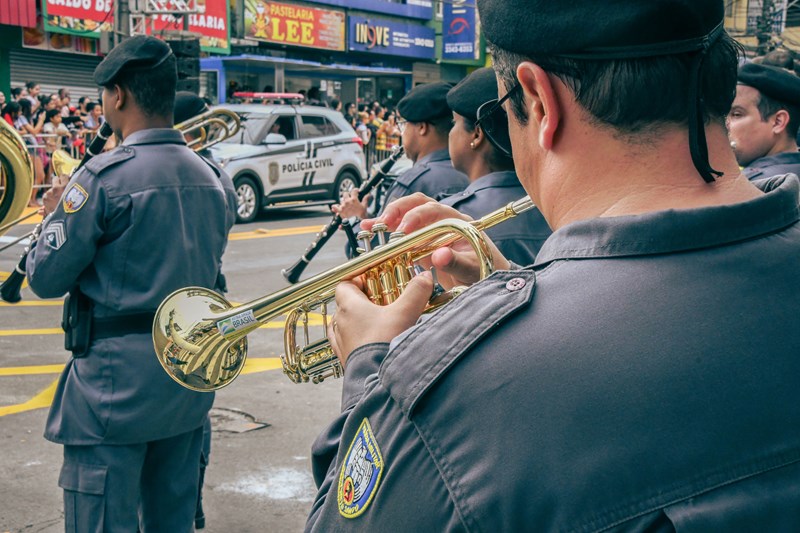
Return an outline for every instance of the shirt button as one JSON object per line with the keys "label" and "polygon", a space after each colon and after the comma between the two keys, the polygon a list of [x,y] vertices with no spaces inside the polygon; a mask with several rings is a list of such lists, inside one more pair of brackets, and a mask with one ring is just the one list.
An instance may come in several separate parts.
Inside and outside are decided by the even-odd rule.
{"label": "shirt button", "polygon": [[512,291],[517,291],[525,287],[527,281],[523,278],[513,278],[506,283],[507,290]]}

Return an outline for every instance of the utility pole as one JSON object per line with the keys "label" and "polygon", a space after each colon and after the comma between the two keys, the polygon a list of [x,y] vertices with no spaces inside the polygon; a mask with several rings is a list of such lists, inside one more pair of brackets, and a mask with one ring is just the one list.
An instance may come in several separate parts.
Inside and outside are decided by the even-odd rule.
{"label": "utility pole", "polygon": [[756,26],[757,48],[757,53],[759,56],[770,52],[770,46],[774,32],[774,0],[762,0],[762,11]]}

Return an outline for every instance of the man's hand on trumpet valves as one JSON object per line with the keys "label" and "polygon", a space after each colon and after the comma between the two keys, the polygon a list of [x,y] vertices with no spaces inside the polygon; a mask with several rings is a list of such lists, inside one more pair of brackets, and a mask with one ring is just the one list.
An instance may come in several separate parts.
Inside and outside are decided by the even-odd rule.
{"label": "man's hand on trumpet valves", "polygon": [[[454,218],[471,221],[470,217],[459,212],[451,207],[443,205],[420,192],[396,200],[387,205],[382,215],[374,219],[366,219],[361,222],[362,229],[370,231],[375,223],[384,223],[392,230],[409,234],[443,219]],[[448,247],[443,247],[436,251],[425,261],[427,266],[436,266],[439,283],[446,289],[459,285],[469,286],[479,280],[479,262],[471,246],[463,239]],[[483,234],[493,258],[495,270],[505,270],[510,268],[509,262],[485,234]]]}
{"label": "man's hand on trumpet valves", "polygon": [[395,337],[415,324],[424,310],[433,292],[433,281],[430,272],[424,272],[412,279],[404,291],[395,302],[386,306],[380,306],[372,303],[366,295],[360,281],[339,283],[336,288],[336,302],[337,310],[329,324],[327,333],[332,347],[344,368],[348,357],[355,349],[368,344],[389,342]]}
{"label": "man's hand on trumpet valves", "polygon": [[58,205],[70,178],[67,176],[54,176],[52,187],[44,193],[42,201],[43,201],[43,205],[41,209],[43,217],[52,213],[56,209]]}

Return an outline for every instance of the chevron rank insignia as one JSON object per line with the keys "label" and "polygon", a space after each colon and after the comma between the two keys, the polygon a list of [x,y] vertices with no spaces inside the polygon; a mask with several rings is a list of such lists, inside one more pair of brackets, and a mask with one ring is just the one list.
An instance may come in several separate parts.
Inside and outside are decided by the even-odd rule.
{"label": "chevron rank insignia", "polygon": [[63,204],[64,211],[67,213],[74,213],[80,210],[85,203],[89,196],[89,195],[79,184],[74,183],[67,191],[64,195]]}
{"label": "chevron rank insignia", "polygon": [[340,514],[346,518],[356,518],[364,512],[371,502],[377,490],[384,468],[384,463],[377,442],[366,417],[362,422],[352,442],[345,458],[340,472],[338,484],[338,506]]}
{"label": "chevron rank insignia", "polygon": [[63,221],[57,221],[47,226],[47,227],[44,233],[44,239],[48,246],[56,250],[60,249],[67,240],[65,229]]}

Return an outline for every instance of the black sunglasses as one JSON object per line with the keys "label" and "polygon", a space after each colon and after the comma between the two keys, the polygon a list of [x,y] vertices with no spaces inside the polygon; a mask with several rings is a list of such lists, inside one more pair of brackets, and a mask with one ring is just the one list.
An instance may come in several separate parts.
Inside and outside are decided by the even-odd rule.
{"label": "black sunglasses", "polygon": [[500,99],[495,99],[487,101],[478,108],[476,126],[480,126],[490,143],[504,155],[510,158],[512,157],[512,150],[510,138],[508,131],[508,117],[502,106],[511,96],[520,89],[520,85],[518,81],[513,88],[509,91]]}

